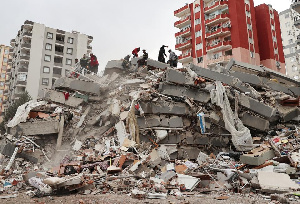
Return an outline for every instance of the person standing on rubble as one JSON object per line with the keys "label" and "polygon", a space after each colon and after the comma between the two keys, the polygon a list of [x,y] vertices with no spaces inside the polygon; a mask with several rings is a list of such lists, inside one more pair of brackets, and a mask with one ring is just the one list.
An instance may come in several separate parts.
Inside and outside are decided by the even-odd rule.
{"label": "person standing on rubble", "polygon": [[98,68],[99,64],[96,56],[92,53],[90,55],[90,71],[95,72],[93,73],[98,73]]}
{"label": "person standing on rubble", "polygon": [[169,63],[171,67],[177,67],[177,62],[178,58],[176,54],[170,49],[168,52],[169,52]]}
{"label": "person standing on rubble", "polygon": [[133,58],[138,57],[138,52],[140,51],[140,47],[137,47],[139,48],[135,48],[132,52],[133,56]]}
{"label": "person standing on rubble", "polygon": [[138,67],[145,66],[147,65],[148,54],[144,48],[143,53],[143,58],[139,60],[138,61]]}
{"label": "person standing on rubble", "polygon": [[158,60],[160,62],[165,63],[165,57],[167,57],[166,53],[165,52],[165,47],[169,47],[168,46],[162,45],[162,46],[159,51]]}
{"label": "person standing on rubble", "polygon": [[80,66],[83,68],[87,69],[88,67],[88,57],[87,59],[86,54],[84,54],[82,58],[80,60]]}

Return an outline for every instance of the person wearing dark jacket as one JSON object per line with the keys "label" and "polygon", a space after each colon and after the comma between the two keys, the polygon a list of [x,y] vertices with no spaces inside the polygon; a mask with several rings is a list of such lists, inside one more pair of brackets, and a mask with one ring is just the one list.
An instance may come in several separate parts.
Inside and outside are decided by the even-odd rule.
{"label": "person wearing dark jacket", "polygon": [[138,61],[138,67],[139,67],[147,65],[148,54],[144,48],[143,52],[143,56],[141,60],[140,58]]}
{"label": "person wearing dark jacket", "polygon": [[160,62],[165,63],[165,57],[167,57],[166,53],[165,52],[165,47],[169,47],[164,45],[160,48],[158,58],[159,63]]}
{"label": "person wearing dark jacket", "polygon": [[90,71],[95,72],[93,73],[98,73],[98,68],[99,64],[97,58],[94,54],[91,53],[90,56]]}
{"label": "person wearing dark jacket", "polygon": [[86,54],[84,54],[82,58],[80,60],[80,66],[83,68],[87,68],[88,64],[88,57],[87,59]]}

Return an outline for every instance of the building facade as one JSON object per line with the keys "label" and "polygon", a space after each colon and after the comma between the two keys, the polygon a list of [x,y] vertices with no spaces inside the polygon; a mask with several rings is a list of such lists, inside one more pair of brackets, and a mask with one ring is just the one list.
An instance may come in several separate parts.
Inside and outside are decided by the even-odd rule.
{"label": "building facade", "polygon": [[80,59],[83,55],[92,51],[92,47],[90,45],[93,39],[93,37],[73,31],[74,32],[67,32],[62,30],[46,27],[45,25],[29,21],[25,21],[18,33],[15,39],[10,40],[12,48],[11,52],[12,60],[12,80],[10,88],[11,93],[9,100],[11,102],[18,98],[26,90],[33,99],[37,98],[39,90],[47,88],[51,88],[56,79],[66,75],[66,70],[75,64],[75,60],[76,58]]}
{"label": "building facade", "polygon": [[11,66],[12,62],[10,54],[9,56],[10,50],[10,46],[0,45],[0,90],[0,122],[2,122],[3,116],[5,112],[8,107],[8,97],[9,93],[10,75]]}
{"label": "building facade", "polygon": [[292,9],[288,9],[282,12],[281,12],[279,16],[280,18],[281,32],[283,45],[283,49],[285,57],[286,71],[287,75],[295,79],[295,80],[299,80],[300,74],[300,59],[299,61],[300,53],[297,48],[299,46],[297,45],[298,37],[300,34],[300,29],[297,28],[294,24],[294,20],[295,18],[299,18],[300,14],[296,12]]}
{"label": "building facade", "polygon": [[[253,0],[197,0],[192,3],[188,4],[174,12],[174,15],[181,19],[175,23],[175,27],[179,28],[181,32],[175,33],[176,41],[175,49],[182,51],[182,55],[179,57],[179,61],[185,66],[189,63],[193,63],[208,68],[217,64],[225,65],[233,58],[238,61],[256,65],[267,64],[265,58],[262,62],[260,57],[259,36],[257,30],[257,24],[256,13]],[[275,64],[269,63],[273,66],[267,67],[279,71]],[[269,19],[260,19],[263,21],[267,20],[271,21],[270,17]],[[273,40],[269,35],[268,40]],[[284,70],[284,66],[280,68]],[[280,35],[275,37],[280,38]]]}

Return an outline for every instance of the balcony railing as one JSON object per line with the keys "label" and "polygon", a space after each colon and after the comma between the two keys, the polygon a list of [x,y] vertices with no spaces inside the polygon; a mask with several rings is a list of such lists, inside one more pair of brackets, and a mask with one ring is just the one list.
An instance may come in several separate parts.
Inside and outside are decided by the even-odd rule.
{"label": "balcony railing", "polygon": [[207,13],[211,13],[217,10],[222,9],[226,7],[228,7],[228,0],[215,0],[206,5],[206,7],[204,7],[204,11],[207,15]]}
{"label": "balcony railing", "polygon": [[27,43],[23,43],[21,46],[21,48],[26,48],[30,49],[31,48],[31,44]]}
{"label": "balcony railing", "polygon": [[65,54],[62,52],[55,51],[55,55],[63,56]]}
{"label": "balcony railing", "polygon": [[180,28],[186,26],[191,23],[191,16],[187,16],[187,17],[174,23],[174,26],[178,28]]}
{"label": "balcony railing", "polygon": [[183,7],[175,11],[174,12],[174,16],[179,17],[180,17],[188,13],[190,13],[190,9],[188,4]]}
{"label": "balcony railing", "polygon": [[58,29],[55,31],[59,34],[65,35],[65,31]]}
{"label": "balcony railing", "polygon": [[13,46],[14,46],[16,42],[15,39],[13,39],[10,41],[10,45]]}
{"label": "balcony railing", "polygon": [[58,67],[63,67],[63,63],[54,62],[54,65]]}
{"label": "balcony railing", "polygon": [[64,41],[56,40],[56,43],[59,44],[64,44]]}
{"label": "balcony railing", "polygon": [[20,60],[29,60],[31,58],[28,56],[20,56]]}
{"label": "balcony railing", "polygon": [[89,50],[92,50],[92,46],[87,46],[88,51]]}
{"label": "balcony railing", "polygon": [[231,45],[231,41],[222,41],[224,42],[220,42],[217,44],[213,45],[209,45],[207,48],[207,52],[213,52],[217,51],[231,47],[232,43]]}
{"label": "balcony railing", "polygon": [[217,14],[219,15],[215,15],[211,17],[206,19],[205,22],[206,25],[210,25],[222,22],[229,20],[229,14]]}
{"label": "balcony railing", "polygon": [[187,53],[184,54],[179,56],[178,59],[180,63],[185,63],[193,60],[191,52]]}
{"label": "balcony railing", "polygon": [[226,28],[220,27],[222,28],[219,28],[215,31],[214,32],[210,32],[206,33],[206,38],[213,38],[226,35],[230,33],[231,33],[230,30],[230,28]]}
{"label": "balcony railing", "polygon": [[208,60],[208,63],[206,64],[210,65],[214,65],[219,63],[223,63],[226,62],[226,63],[230,61],[232,57],[232,55],[228,55],[226,56],[222,56],[218,58],[214,59],[212,59]]}
{"label": "balcony railing", "polygon": [[189,29],[183,30],[175,34],[175,37],[179,37],[179,36],[183,37],[187,36],[191,34],[191,28],[187,28]]}
{"label": "balcony railing", "polygon": [[188,48],[192,46],[192,40],[187,40],[186,42],[175,45],[175,49],[178,50],[183,50]]}
{"label": "balcony railing", "polygon": [[28,32],[25,32],[24,31],[23,36],[32,37],[32,33]]}

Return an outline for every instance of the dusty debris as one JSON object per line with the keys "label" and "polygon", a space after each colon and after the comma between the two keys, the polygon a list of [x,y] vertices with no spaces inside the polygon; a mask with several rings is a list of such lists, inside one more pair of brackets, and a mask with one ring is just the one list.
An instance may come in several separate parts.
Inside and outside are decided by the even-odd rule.
{"label": "dusty debris", "polygon": [[[251,65],[230,62],[227,68],[220,67],[210,70],[192,65],[186,68],[174,69],[163,63],[148,59],[148,66],[137,67],[137,58],[123,66],[123,61],[112,61],[107,66],[106,75],[102,77],[81,73],[76,77],[72,75],[57,80],[51,90],[45,90],[40,93],[40,99],[20,106],[15,117],[8,124],[7,134],[3,135],[0,150],[1,177],[0,190],[5,194],[0,199],[18,195],[10,192],[24,193],[33,196],[57,195],[60,191],[64,193],[75,192],[86,195],[109,194],[128,194],[137,199],[165,199],[172,195],[178,197],[197,196],[201,193],[219,193],[213,197],[219,200],[231,199],[230,193],[283,193],[288,192],[290,196],[296,196],[299,185],[300,149],[299,105],[297,105],[299,84],[285,77]],[[281,197],[272,196],[272,199],[286,201]],[[281,83],[272,80],[274,76]]]}

